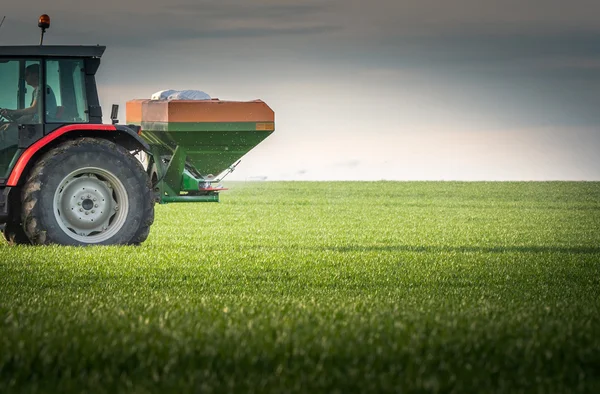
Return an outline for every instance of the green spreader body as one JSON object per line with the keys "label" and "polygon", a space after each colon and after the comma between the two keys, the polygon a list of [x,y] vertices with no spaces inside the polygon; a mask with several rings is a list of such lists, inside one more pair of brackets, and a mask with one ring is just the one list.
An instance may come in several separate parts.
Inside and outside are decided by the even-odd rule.
{"label": "green spreader body", "polygon": [[262,101],[238,102],[215,100],[184,101],[180,100],[132,100],[127,103],[127,123],[141,126],[141,137],[150,144],[151,152],[148,170],[154,185],[159,203],[215,201],[219,201],[219,191],[225,189],[212,187],[212,183],[220,181],[218,176],[229,170],[246,154],[274,131],[274,112]]}

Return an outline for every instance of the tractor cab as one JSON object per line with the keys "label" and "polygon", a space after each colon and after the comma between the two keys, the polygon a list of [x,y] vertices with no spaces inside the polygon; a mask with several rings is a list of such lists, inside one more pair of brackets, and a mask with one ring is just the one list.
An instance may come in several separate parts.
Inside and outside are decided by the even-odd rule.
{"label": "tractor cab", "polygon": [[65,125],[74,124],[102,123],[100,106],[96,89],[95,76],[104,47],[95,46],[0,46],[0,185],[6,181],[13,166],[21,151],[27,148],[44,136]]}

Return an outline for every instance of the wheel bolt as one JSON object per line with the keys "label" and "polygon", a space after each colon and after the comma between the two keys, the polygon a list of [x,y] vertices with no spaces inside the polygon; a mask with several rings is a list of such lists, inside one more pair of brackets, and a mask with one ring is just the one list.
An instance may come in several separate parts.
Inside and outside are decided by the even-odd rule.
{"label": "wheel bolt", "polygon": [[95,198],[93,198],[93,201],[96,202],[98,200]]}
{"label": "wheel bolt", "polygon": [[94,214],[95,212],[95,210],[92,210],[91,213]]}
{"label": "wheel bolt", "polygon": [[89,215],[89,212],[87,211],[86,210],[85,215]]}
{"label": "wheel bolt", "polygon": [[83,204],[80,202],[78,202],[77,205],[80,206]]}
{"label": "wheel bolt", "polygon": [[85,200],[85,197],[83,196],[82,195],[81,200]]}
{"label": "wheel bolt", "polygon": [[81,208],[78,210],[81,212],[83,212],[83,209]]}
{"label": "wheel bolt", "polygon": [[98,204],[95,204],[94,207],[97,208],[98,208]]}

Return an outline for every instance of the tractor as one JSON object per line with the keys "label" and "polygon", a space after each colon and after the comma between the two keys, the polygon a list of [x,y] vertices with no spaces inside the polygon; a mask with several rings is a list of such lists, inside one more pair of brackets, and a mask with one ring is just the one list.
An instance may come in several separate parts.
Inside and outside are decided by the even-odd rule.
{"label": "tractor", "polygon": [[43,35],[39,46],[0,46],[0,222],[5,237],[10,243],[42,245],[51,244],[80,246],[95,245],[138,245],[146,240],[154,220],[154,205],[177,202],[219,202],[219,192],[227,189],[215,185],[239,163],[239,159],[274,131],[274,112],[261,100],[242,102],[214,99],[198,101],[134,99],[127,102],[126,124],[118,124],[118,105],[112,105],[111,124],[103,124],[103,114],[98,95],[95,76],[106,48],[102,46],[43,46],[44,35],[50,24],[49,16],[43,14],[38,22]]}

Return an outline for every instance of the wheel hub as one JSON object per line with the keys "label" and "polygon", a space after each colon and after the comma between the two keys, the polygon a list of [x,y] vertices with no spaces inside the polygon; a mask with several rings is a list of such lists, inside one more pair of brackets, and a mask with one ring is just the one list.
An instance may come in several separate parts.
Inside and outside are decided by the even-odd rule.
{"label": "wheel hub", "polygon": [[85,199],[82,204],[83,209],[87,210],[91,210],[94,206],[94,204],[92,200],[88,198],[89,199]]}
{"label": "wheel hub", "polygon": [[86,172],[80,170],[69,175],[62,182],[55,195],[54,207],[55,215],[61,226],[70,236],[83,242],[92,243],[101,242],[113,235],[121,228],[126,218],[127,213],[119,210],[119,201],[126,204],[127,194],[121,182],[113,175],[100,169],[91,169],[92,171]]}

